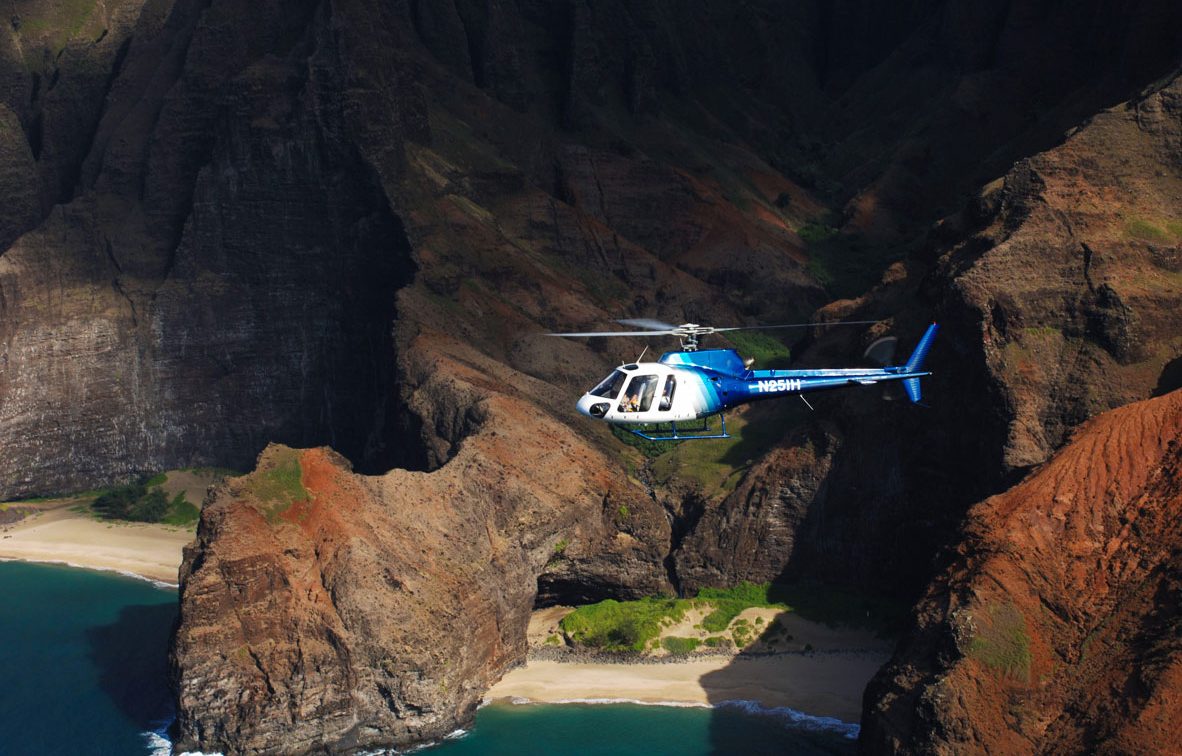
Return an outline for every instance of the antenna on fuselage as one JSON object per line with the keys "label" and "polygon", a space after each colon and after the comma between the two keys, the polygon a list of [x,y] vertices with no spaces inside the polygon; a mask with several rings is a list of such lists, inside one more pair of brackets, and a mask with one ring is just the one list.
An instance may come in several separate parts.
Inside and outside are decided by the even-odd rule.
{"label": "antenna on fuselage", "polygon": [[634,362],[636,363],[640,363],[643,357],[647,352],[648,347],[647,344],[638,357]]}

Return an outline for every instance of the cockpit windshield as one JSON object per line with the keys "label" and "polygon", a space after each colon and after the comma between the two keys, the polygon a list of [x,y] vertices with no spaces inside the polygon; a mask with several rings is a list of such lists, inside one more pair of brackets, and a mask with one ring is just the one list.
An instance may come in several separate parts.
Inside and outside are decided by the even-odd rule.
{"label": "cockpit windshield", "polygon": [[614,372],[588,393],[594,396],[610,399],[614,399],[619,393],[627,377],[625,373],[619,370],[615,370]]}

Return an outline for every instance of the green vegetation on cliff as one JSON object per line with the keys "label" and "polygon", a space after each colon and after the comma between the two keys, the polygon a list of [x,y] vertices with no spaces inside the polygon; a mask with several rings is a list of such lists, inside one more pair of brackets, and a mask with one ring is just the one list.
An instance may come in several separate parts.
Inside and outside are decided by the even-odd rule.
{"label": "green vegetation on cliff", "polygon": [[806,245],[809,257],[808,270],[835,298],[846,298],[858,296],[877,283],[882,274],[892,263],[905,257],[912,246],[920,243],[914,240],[894,245],[871,242],[858,233],[843,233],[839,227],[843,221],[838,214],[828,213],[799,227],[797,233]]}
{"label": "green vegetation on cliff", "polygon": [[728,333],[726,337],[733,347],[744,357],[753,357],[755,361],[754,368],[763,370],[772,369],[787,369],[791,363],[791,349],[777,338],[766,333],[738,331]]}
{"label": "green vegetation on cliff", "polygon": [[991,669],[1005,676],[1029,683],[1031,670],[1030,640],[1025,619],[1018,607],[1012,603],[989,605],[977,625],[977,629],[970,643],[969,655]]}
{"label": "green vegetation on cliff", "polygon": [[275,450],[268,466],[259,470],[248,478],[247,489],[261,504],[264,516],[273,524],[277,522],[280,516],[295,504],[309,500],[309,495],[302,482],[302,469],[299,452],[289,448],[280,448]]}
{"label": "green vegetation on cliff", "polygon": [[[695,482],[707,497],[727,495],[737,487],[745,471],[783,437],[788,430],[798,424],[806,408],[799,402],[778,400],[760,404],[748,405],[726,414],[726,428],[732,438],[707,442],[691,442],[673,446],[665,444],[667,451],[654,459],[651,468],[654,481],[659,484],[665,484],[676,478]],[[712,416],[710,428],[716,431],[720,429],[720,422]]]}

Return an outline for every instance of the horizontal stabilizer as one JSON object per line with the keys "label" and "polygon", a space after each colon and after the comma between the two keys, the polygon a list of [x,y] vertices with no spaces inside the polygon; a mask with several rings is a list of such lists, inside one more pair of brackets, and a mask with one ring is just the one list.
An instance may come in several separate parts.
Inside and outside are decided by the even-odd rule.
{"label": "horizontal stabilizer", "polygon": [[903,380],[903,386],[911,402],[916,403],[920,402],[922,397],[920,379],[918,378],[908,378]]}

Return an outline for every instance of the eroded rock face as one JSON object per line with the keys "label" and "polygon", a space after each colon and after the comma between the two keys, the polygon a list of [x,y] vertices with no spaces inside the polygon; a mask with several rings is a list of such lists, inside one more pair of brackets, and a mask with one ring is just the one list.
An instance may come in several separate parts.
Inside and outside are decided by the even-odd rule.
{"label": "eroded rock face", "polygon": [[1178,562],[1182,531],[1182,390],[1106,413],[1084,424],[1064,449],[1019,485],[974,507],[951,565],[934,581],[916,609],[916,624],[892,659],[871,684],[866,694],[861,743],[865,752],[954,753],[967,751],[1076,753],[1085,751],[1154,752],[1170,739],[1168,723],[1182,715],[1178,686],[1182,647],[1179,642]]}
{"label": "eroded rock face", "polygon": [[1176,314],[1182,298],[1182,228],[1177,221],[1177,198],[1182,190],[1182,78],[1145,98],[1097,115],[1061,146],[1020,163],[981,197],[979,210],[988,214],[985,226],[943,258],[941,272],[951,289],[945,305],[955,322],[953,336],[980,342],[985,367],[1000,396],[1006,423],[1002,466],[1009,471],[1041,463],[1060,445],[1072,427],[1094,414],[1150,395],[1159,386],[1164,368],[1182,350]]}
{"label": "eroded rock face", "polygon": [[741,580],[762,583],[780,579],[803,540],[822,538],[829,530],[824,524],[833,460],[841,442],[835,428],[816,427],[789,436],[781,447],[774,449],[746,474],[736,490],[723,500],[705,503],[692,531],[680,544],[674,556],[681,587],[689,595],[701,587],[727,585]]}

